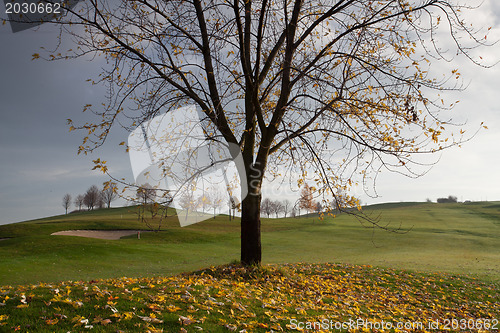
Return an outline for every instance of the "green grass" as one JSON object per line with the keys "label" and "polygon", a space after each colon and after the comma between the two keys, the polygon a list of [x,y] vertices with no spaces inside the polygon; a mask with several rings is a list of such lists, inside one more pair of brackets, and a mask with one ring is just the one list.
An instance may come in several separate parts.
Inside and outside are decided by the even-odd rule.
{"label": "green grass", "polygon": [[[0,226],[0,245],[0,331],[43,332],[189,332],[223,332],[244,330],[248,332],[293,331],[296,323],[344,323],[360,319],[372,324],[385,322],[421,325],[429,331],[477,331],[478,325],[489,325],[488,331],[499,331],[500,325],[500,203],[482,203],[468,204],[393,203],[367,207],[362,211],[376,219],[386,230],[375,228],[347,214],[321,220],[313,215],[296,218],[262,220],[263,267],[250,269],[227,263],[239,258],[239,220],[231,221],[224,215],[182,229],[172,216],[164,221],[161,231],[126,237],[119,240],[105,240],[66,236],[50,236],[53,232],[72,229],[145,229],[131,207],[72,214]],[[409,332],[421,332],[420,328],[411,328]],[[454,324],[470,326],[454,329]],[[291,262],[310,262],[306,264],[287,264]]]}
{"label": "green grass", "polygon": [[[399,233],[382,230],[360,222],[350,215],[343,214],[335,218],[328,217],[321,221],[315,216],[281,219],[262,219],[263,263],[315,262],[332,262],[370,265],[427,272],[442,272],[467,275],[491,282],[500,282],[500,206],[497,201],[469,204],[448,204],[408,203],[377,205],[365,208],[364,213],[380,219],[380,224]],[[239,258],[239,220],[229,221],[227,216],[222,216],[180,229],[176,219],[170,217],[165,221],[161,233],[143,233],[140,240],[133,236],[118,240],[105,240],[65,236],[50,236],[53,232],[71,229],[145,229],[145,225],[139,223],[133,208],[115,208],[115,209],[78,213],[0,226],[0,238],[11,237],[0,242],[0,285],[10,285],[71,280],[89,280],[102,278],[133,277],[146,277],[175,274],[227,263]]]}

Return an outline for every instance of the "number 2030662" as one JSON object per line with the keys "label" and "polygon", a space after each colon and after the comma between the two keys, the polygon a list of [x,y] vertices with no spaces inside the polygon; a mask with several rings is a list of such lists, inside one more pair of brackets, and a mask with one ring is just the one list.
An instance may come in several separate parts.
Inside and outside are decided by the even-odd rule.
{"label": "number 2030662", "polygon": [[41,2],[37,3],[31,3],[25,2],[21,3],[15,2],[5,2],[5,13],[8,14],[61,14],[61,3],[45,3]]}

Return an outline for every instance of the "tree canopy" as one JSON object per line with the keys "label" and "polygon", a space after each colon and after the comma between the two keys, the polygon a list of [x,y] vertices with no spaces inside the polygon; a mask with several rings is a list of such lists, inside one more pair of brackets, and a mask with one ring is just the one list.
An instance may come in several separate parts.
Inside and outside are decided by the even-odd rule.
{"label": "tree canopy", "polygon": [[[79,128],[88,131],[80,152],[92,150],[104,142],[113,126],[118,123],[132,129],[157,115],[194,104],[207,120],[206,134],[210,139],[237,145],[242,153],[249,194],[242,200],[242,262],[257,263],[261,260],[260,229],[260,204],[263,175],[289,177],[299,189],[307,180],[315,183],[316,196],[334,197],[334,204],[352,207],[360,203],[348,192],[357,179],[368,180],[372,173],[384,168],[412,175],[416,155],[438,151],[463,142],[462,132],[448,133],[450,120],[440,118],[440,112],[454,106],[437,94],[450,89],[460,89],[460,72],[457,68],[444,72],[435,67],[440,60],[450,61],[457,54],[477,63],[470,53],[473,48],[485,44],[484,30],[476,30],[465,22],[461,15],[469,6],[441,0],[395,0],[367,1],[353,0],[231,1],[199,0],[157,1],[153,0],[117,1],[86,0],[58,22],[65,23],[63,29],[74,37],[78,46],[69,52],[70,56],[93,54],[104,55],[109,65],[94,83],[109,84],[109,97],[103,106],[84,106],[98,115],[96,122],[79,125],[69,122],[72,129]],[[106,171],[106,166],[98,159],[97,166]],[[68,56],[55,54],[54,59]]]}

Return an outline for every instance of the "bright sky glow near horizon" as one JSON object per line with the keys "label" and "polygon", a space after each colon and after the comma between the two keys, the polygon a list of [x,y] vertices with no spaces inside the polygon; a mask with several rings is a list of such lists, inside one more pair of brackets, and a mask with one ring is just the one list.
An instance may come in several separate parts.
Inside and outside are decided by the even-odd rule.
{"label": "bright sky glow near horizon", "polygon": [[[13,33],[8,25],[0,26],[0,168],[0,224],[22,221],[65,213],[61,204],[64,194],[69,193],[74,197],[85,192],[93,184],[100,186],[108,178],[99,172],[91,170],[93,166],[92,160],[99,157],[108,161],[111,173],[118,178],[123,177],[132,182],[133,178],[129,157],[117,144],[128,137],[128,132],[117,127],[104,147],[89,155],[77,155],[77,148],[81,144],[82,132],[69,132],[66,119],[71,118],[78,123],[96,120],[91,113],[81,113],[85,104],[99,105],[103,100],[106,89],[102,86],[92,86],[85,80],[97,77],[103,64],[101,58],[49,62],[42,60],[32,61],[32,54],[40,52],[40,47],[53,48],[57,42],[57,29],[49,26]],[[459,200],[488,201],[500,200],[500,65],[487,69],[476,66],[462,57],[457,57],[454,62],[442,65],[459,69],[468,87],[464,92],[452,92],[442,97],[451,102],[461,100],[449,115],[458,122],[467,122],[464,127],[471,133],[479,129],[482,121],[489,130],[480,130],[475,137],[460,148],[453,148],[434,156],[433,160],[441,159],[423,177],[413,179],[394,173],[384,172],[379,175],[376,185],[378,198],[371,198],[358,189],[353,192],[366,204],[389,202],[435,200],[439,197],[457,196]],[[492,27],[488,40],[500,40],[500,2],[486,0],[481,7],[468,16],[469,23],[483,27]],[[500,43],[477,51],[490,64],[500,59]],[[264,190],[264,197],[277,193],[275,185]],[[116,201],[111,206],[118,206],[124,203]],[[281,191],[279,198],[287,197]],[[297,194],[289,193],[290,198]]]}

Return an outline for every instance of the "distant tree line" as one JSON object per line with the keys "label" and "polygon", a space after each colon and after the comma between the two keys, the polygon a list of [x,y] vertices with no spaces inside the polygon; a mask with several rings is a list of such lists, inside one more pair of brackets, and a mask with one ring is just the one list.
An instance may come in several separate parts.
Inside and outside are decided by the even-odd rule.
{"label": "distant tree line", "polygon": [[270,215],[274,214],[276,218],[281,214],[283,214],[285,218],[286,217],[290,211],[291,205],[290,201],[288,200],[278,201],[280,200],[272,200],[268,198],[265,198],[261,203],[261,213],[266,215],[269,219]]}
{"label": "distant tree line", "polygon": [[361,201],[354,202],[348,197],[339,192],[332,201],[315,201],[314,194],[316,192],[316,188],[305,183],[302,189],[299,197],[293,206],[289,200],[272,200],[268,198],[264,198],[261,203],[261,215],[268,217],[268,218],[272,216],[277,217],[282,216],[286,218],[287,216],[296,217],[301,215],[301,212],[312,213],[314,212],[321,216],[324,214],[333,215],[339,214],[341,207],[348,208],[356,208],[358,204],[361,205]]}
{"label": "distant tree line", "polygon": [[68,193],[64,195],[62,201],[62,205],[65,210],[66,215],[72,204],[73,203],[77,211],[80,211],[86,209],[88,210],[101,209],[105,207],[110,208],[111,202],[115,200],[118,196],[116,192],[116,184],[112,183],[108,185],[105,185],[101,190],[95,185],[90,186],[88,190],[83,194],[78,194],[72,203],[72,196]]}
{"label": "distant tree line", "polygon": [[[186,191],[181,194],[179,200],[180,207],[188,214],[189,212],[196,211],[206,213],[213,213],[213,217],[215,218],[225,204],[225,196],[215,187],[213,187],[198,196],[195,195],[195,191]],[[161,207],[165,208],[170,206],[173,200],[171,194],[167,191],[156,189],[147,183],[137,188],[136,193],[136,199],[133,201],[151,212],[151,217],[154,217],[158,208]],[[236,210],[240,211],[240,202],[234,197],[230,197],[227,201],[230,210],[234,211],[229,216],[234,218],[235,212]]]}
{"label": "distant tree line", "polygon": [[447,197],[449,198],[439,198],[437,199],[437,203],[457,203],[457,197],[455,196],[450,195],[450,196]]}
{"label": "distant tree line", "polygon": [[300,215],[301,210],[305,210],[309,213],[314,212],[320,213],[323,209],[321,202],[315,202],[313,199],[313,194],[314,188],[309,186],[306,183],[302,190],[299,198],[296,203],[292,206],[291,202],[286,199],[281,201],[279,200],[272,200],[268,198],[263,199],[261,203],[261,214],[265,215],[269,218],[272,214],[277,218],[281,215],[286,218],[289,214],[293,217]]}

